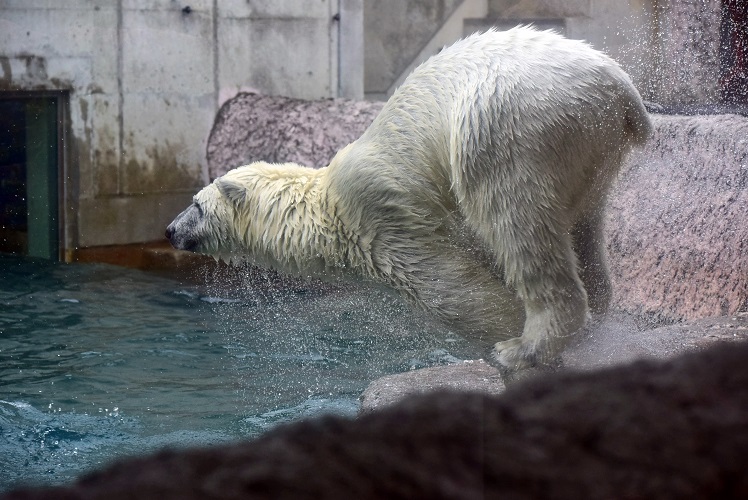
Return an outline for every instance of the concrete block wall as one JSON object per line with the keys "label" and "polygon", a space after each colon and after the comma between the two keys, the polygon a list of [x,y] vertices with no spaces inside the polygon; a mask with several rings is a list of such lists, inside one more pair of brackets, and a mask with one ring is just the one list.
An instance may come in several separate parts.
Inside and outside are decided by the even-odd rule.
{"label": "concrete block wall", "polygon": [[[65,0],[3,0],[0,6],[0,91],[66,90],[67,115],[64,219],[64,246],[70,257],[78,248],[152,241],[161,238],[166,223],[188,203],[193,193],[207,181],[206,142],[219,105],[242,90],[307,99],[331,97],[363,98],[362,0]],[[338,70],[344,60],[346,72]]]}
{"label": "concrete block wall", "polygon": [[496,19],[543,19],[554,18],[562,22],[566,36],[585,40],[617,60],[630,75],[645,99],[668,105],[711,104],[719,101],[719,57],[721,2],[714,0],[489,0],[487,20]]}
{"label": "concrete block wall", "polygon": [[661,4],[658,10],[658,35],[657,40],[658,52],[663,55],[653,69],[654,87],[658,102],[670,105],[712,104],[720,102],[720,86],[719,82],[720,66],[720,47],[721,1],[711,0],[670,0]]}
{"label": "concrete block wall", "polygon": [[720,2],[713,0],[439,0],[431,1],[365,0],[365,16],[366,64],[365,93],[368,98],[386,100],[414,68],[443,47],[468,34],[494,26],[500,29],[508,29],[517,24],[531,22],[542,29],[553,28],[572,38],[582,39],[613,57],[630,75],[642,94],[646,99],[670,105],[717,102],[718,96]]}
{"label": "concrete block wall", "polygon": [[572,38],[584,39],[618,60],[641,88],[648,90],[655,87],[650,75],[653,66],[654,8],[657,0],[467,0],[455,1],[447,0],[427,1],[365,0],[365,38],[366,42],[365,69],[365,91],[368,98],[386,99],[415,67],[445,46],[468,34],[495,26],[499,29],[509,29],[517,24],[531,22],[542,29],[553,28]]}
{"label": "concrete block wall", "polygon": [[[439,28],[453,18],[456,10],[466,1],[460,0],[364,0],[365,75],[365,88],[367,99],[377,100],[386,100],[400,81],[412,71],[414,61],[420,62],[419,54],[435,35]],[[460,36],[460,32],[456,32],[452,41]]]}
{"label": "concrete block wall", "polygon": [[573,9],[569,8],[563,11],[561,16],[566,20],[567,37],[586,40],[593,46],[611,56],[626,70],[645,99],[654,100],[656,95],[656,80],[653,75],[653,70],[659,57],[656,49],[657,35],[655,11],[657,0],[575,0]]}

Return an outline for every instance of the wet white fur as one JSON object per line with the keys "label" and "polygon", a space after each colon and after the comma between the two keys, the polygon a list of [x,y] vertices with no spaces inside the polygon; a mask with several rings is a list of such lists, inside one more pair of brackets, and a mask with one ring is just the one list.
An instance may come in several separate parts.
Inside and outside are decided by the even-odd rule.
{"label": "wet white fur", "polygon": [[462,40],[429,59],[409,76],[360,139],[339,152],[328,167],[318,170],[292,165],[251,164],[231,171],[194,196],[202,211],[199,221],[174,220],[175,228],[188,228],[200,241],[199,251],[216,255],[239,254],[255,262],[302,275],[335,274],[369,279],[391,286],[415,306],[431,312],[462,333],[497,340],[491,356],[507,373],[551,361],[588,319],[588,300],[593,311],[605,311],[610,295],[601,231],[601,214],[608,189],[629,149],[649,137],[651,126],[640,97],[628,77],[615,62],[581,42],[521,26],[506,32],[491,31]]}

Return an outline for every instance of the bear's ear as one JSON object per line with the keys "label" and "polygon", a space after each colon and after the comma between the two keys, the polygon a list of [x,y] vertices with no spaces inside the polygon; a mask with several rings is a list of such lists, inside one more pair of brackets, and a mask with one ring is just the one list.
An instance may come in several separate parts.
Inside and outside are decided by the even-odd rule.
{"label": "bear's ear", "polygon": [[240,205],[244,203],[246,199],[247,191],[246,187],[240,183],[229,179],[220,178],[215,181],[221,194],[228,199],[229,199],[232,204],[236,205]]}

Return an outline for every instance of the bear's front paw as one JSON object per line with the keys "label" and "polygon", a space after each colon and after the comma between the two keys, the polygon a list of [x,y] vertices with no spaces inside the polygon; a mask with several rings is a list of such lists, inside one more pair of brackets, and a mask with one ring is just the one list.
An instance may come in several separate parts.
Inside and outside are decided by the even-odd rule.
{"label": "bear's front paw", "polygon": [[539,353],[537,347],[533,348],[522,342],[522,338],[519,337],[496,343],[490,350],[487,357],[487,362],[498,369],[505,384],[511,383],[525,379],[536,374],[556,371],[562,365],[561,358],[555,358],[547,362],[539,362]]}

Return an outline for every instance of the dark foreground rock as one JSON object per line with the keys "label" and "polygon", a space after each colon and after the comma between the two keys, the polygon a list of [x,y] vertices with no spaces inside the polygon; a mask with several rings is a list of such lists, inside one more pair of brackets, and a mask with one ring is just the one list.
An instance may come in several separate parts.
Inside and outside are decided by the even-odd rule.
{"label": "dark foreground rock", "polygon": [[208,449],[165,452],[119,463],[93,474],[68,487],[10,493],[2,499],[140,499],[327,498],[471,498],[586,499],[633,498],[748,498],[748,342],[724,344],[664,362],[646,361],[585,373],[563,373],[520,382],[498,397],[469,392],[444,392],[410,398],[403,402],[357,418],[329,417],[307,420],[278,428],[252,442]]}

